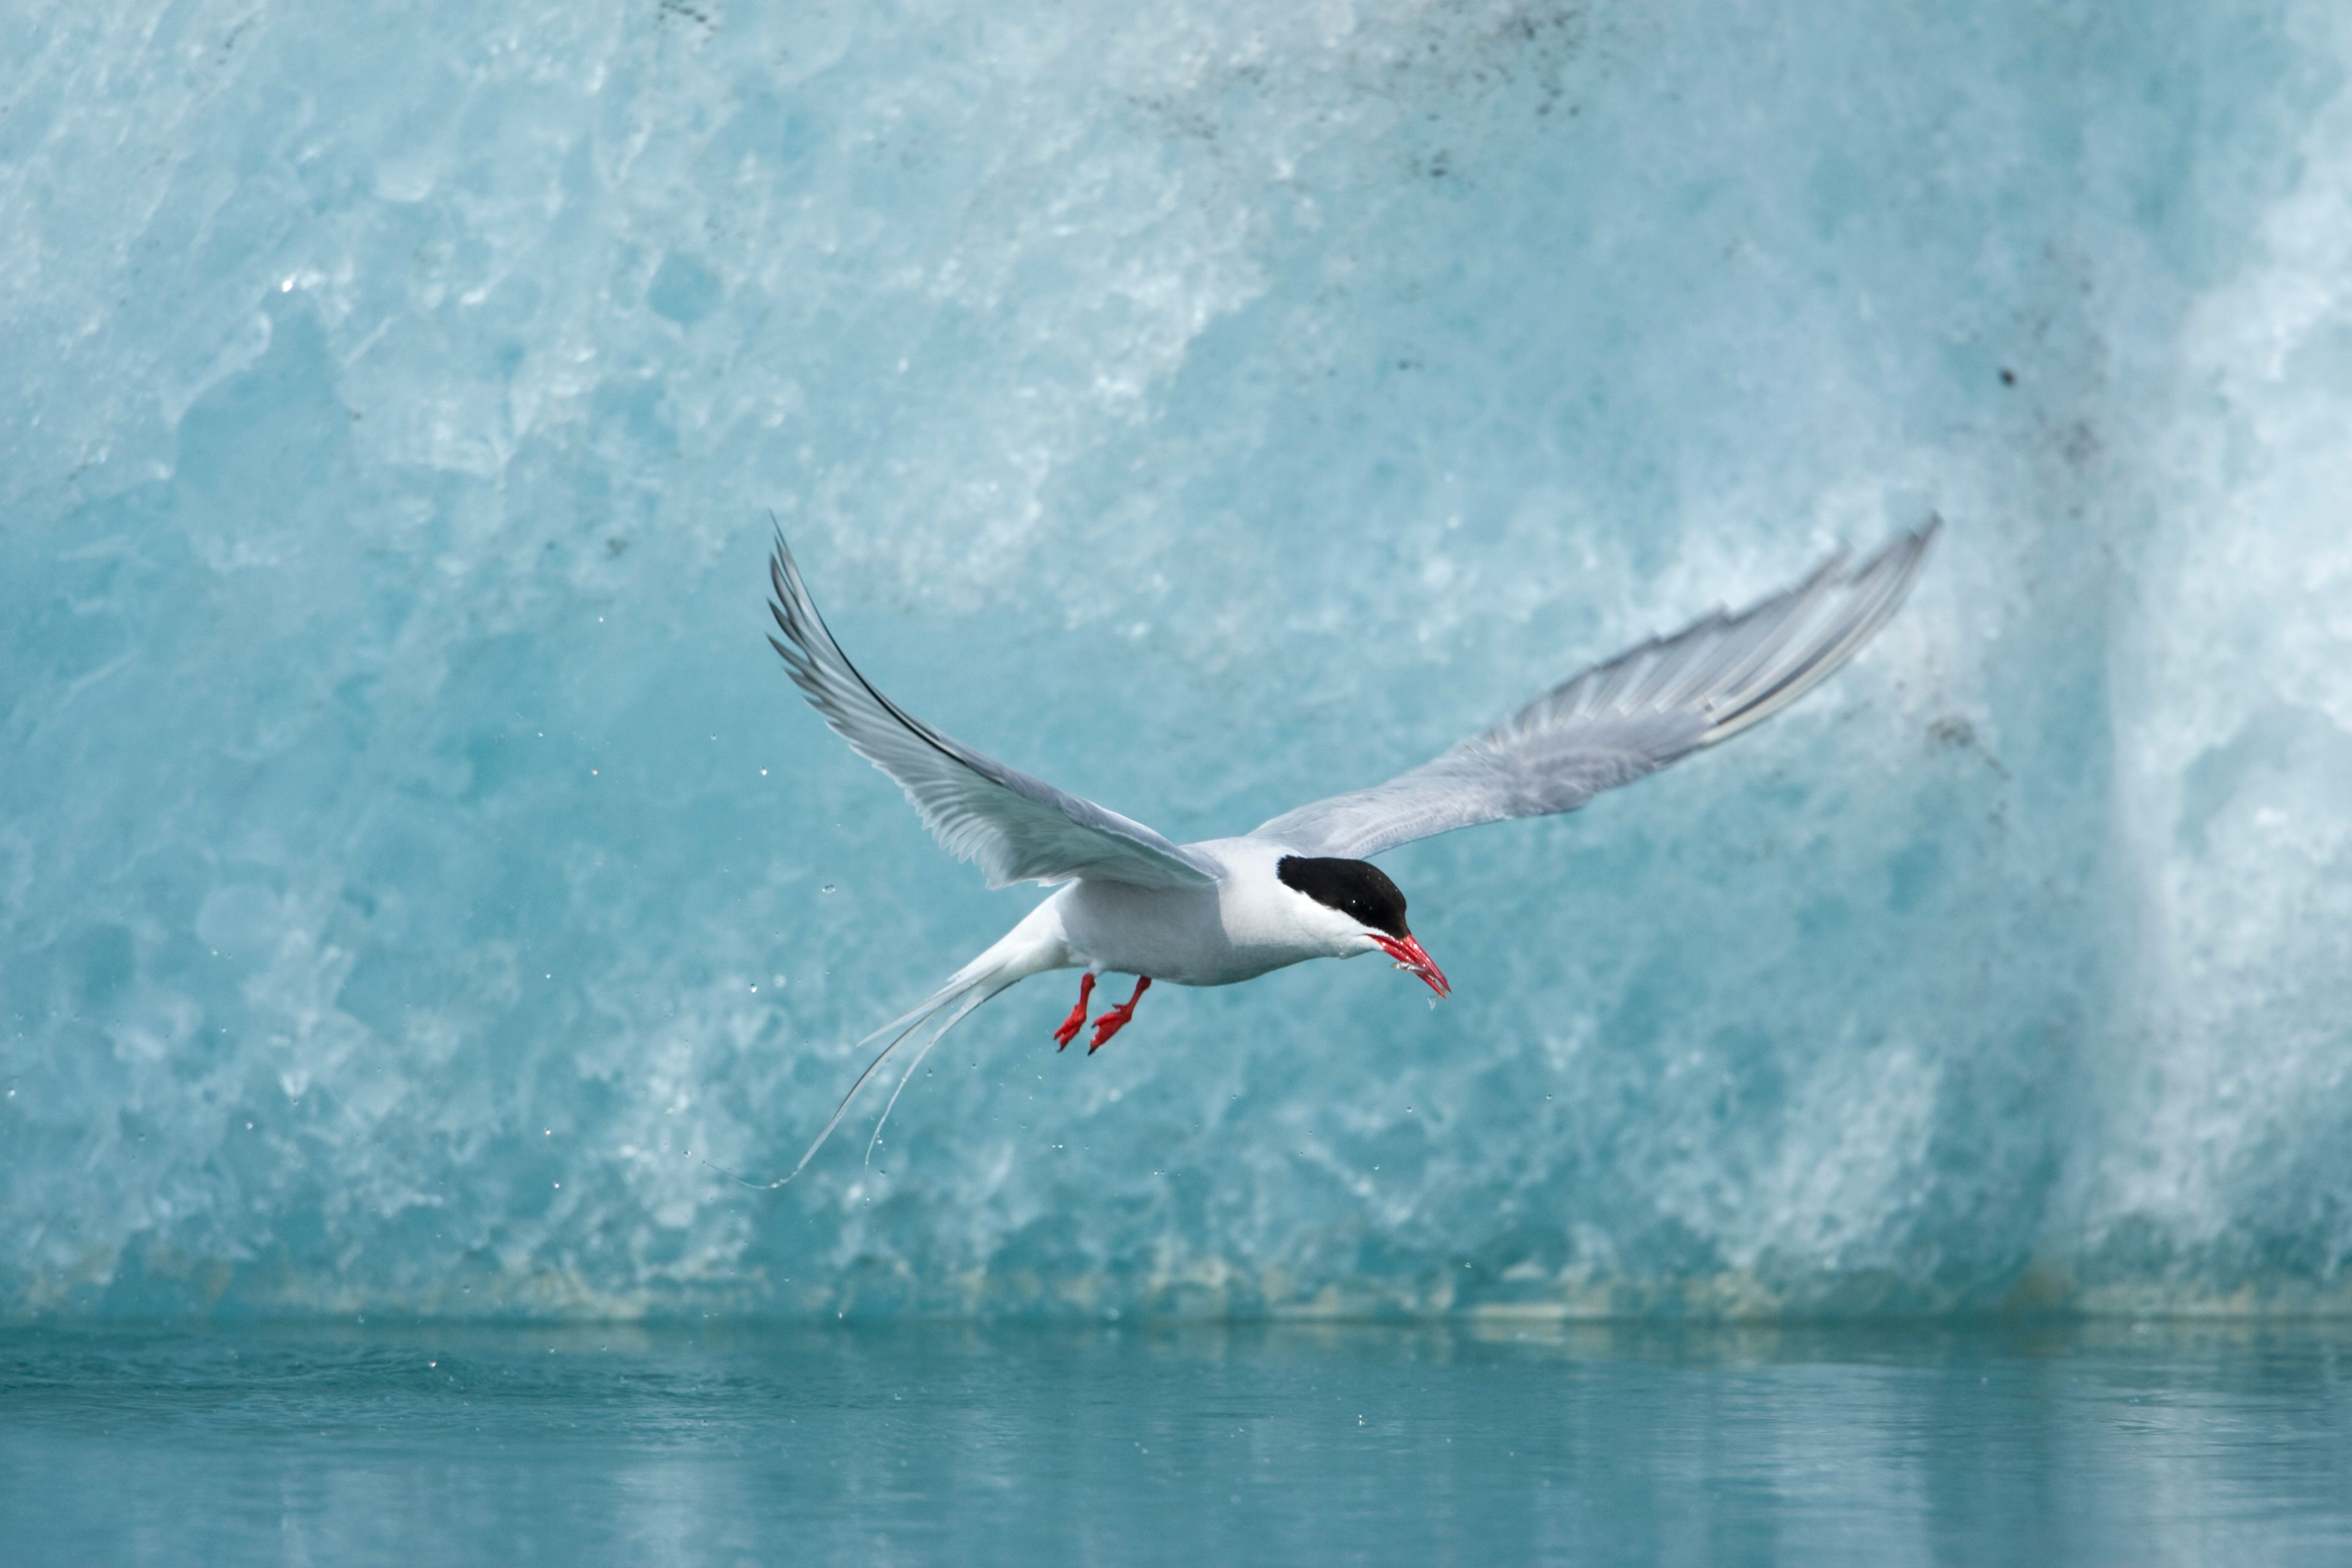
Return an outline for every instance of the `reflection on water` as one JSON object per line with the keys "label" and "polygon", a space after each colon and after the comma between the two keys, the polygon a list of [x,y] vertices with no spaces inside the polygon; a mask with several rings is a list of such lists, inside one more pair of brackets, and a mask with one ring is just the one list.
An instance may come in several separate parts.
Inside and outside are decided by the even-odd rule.
{"label": "reflection on water", "polygon": [[2352,1328],[2203,1324],[1736,1328],[735,1326],[699,1329],[359,1327],[165,1332],[15,1330],[0,1335],[0,1507],[13,1563],[798,1563],[1666,1562],[1763,1563],[2343,1562],[2352,1555]]}

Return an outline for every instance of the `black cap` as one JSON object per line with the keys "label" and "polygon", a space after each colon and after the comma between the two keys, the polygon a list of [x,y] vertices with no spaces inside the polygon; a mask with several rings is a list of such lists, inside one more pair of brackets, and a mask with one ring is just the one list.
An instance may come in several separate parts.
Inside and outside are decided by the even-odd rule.
{"label": "black cap", "polygon": [[1372,864],[1356,859],[1286,856],[1277,862],[1277,877],[1286,885],[1363,923],[1370,929],[1401,939],[1408,936],[1405,897],[1394,882]]}

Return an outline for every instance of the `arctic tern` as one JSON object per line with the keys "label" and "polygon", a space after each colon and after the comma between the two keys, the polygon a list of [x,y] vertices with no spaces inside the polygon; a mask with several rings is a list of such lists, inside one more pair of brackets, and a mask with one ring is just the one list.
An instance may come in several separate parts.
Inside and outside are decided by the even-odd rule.
{"label": "arctic tern", "polygon": [[882,1121],[937,1042],[981,1004],[1025,978],[1055,969],[1080,969],[1078,1001],[1053,1034],[1063,1048],[1087,1026],[1097,977],[1111,973],[1137,978],[1129,998],[1095,1016],[1089,1055],[1122,1030],[1155,980],[1195,987],[1236,984],[1308,959],[1383,954],[1445,997],[1451,985],[1407,925],[1405,895],[1368,858],[1412,840],[1487,822],[1564,813],[1750,727],[1791,703],[1842,667],[1897,608],[1940,525],[1932,520],[1849,571],[1841,549],[1801,583],[1737,613],[1720,611],[1583,671],[1444,753],[1386,782],[1293,808],[1241,836],[1178,845],[1150,827],[988,757],[915,719],[858,673],[829,632],[779,531],[769,563],[775,652],[830,729],[900,785],[932,834],[956,858],[978,863],[994,888],[1029,879],[1059,889],[920,1004],[859,1042],[884,1044],[789,1174],[764,1186],[782,1185],[806,1167],[877,1070],[911,1039],[916,1052],[884,1108]]}

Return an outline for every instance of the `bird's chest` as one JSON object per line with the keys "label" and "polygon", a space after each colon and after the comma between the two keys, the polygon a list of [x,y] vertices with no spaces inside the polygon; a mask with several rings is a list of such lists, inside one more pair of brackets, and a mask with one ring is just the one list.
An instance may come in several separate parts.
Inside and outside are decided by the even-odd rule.
{"label": "bird's chest", "polygon": [[1170,890],[1081,881],[1066,891],[1063,918],[1072,956],[1087,966],[1198,987],[1234,984],[1320,954],[1320,948],[1307,944],[1279,922],[1261,918],[1247,901],[1225,897],[1219,889]]}

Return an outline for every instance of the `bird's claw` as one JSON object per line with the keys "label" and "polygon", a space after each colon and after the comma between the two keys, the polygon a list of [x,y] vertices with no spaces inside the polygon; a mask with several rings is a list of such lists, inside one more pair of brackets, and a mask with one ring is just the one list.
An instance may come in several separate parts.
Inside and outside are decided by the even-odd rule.
{"label": "bird's claw", "polygon": [[1111,1009],[1097,1020],[1096,1030],[1088,1047],[1088,1056],[1092,1055],[1132,1019],[1138,1003],[1151,983],[1150,977],[1139,977],[1135,992],[1127,1002]]}
{"label": "bird's claw", "polygon": [[1087,1022],[1091,993],[1095,984],[1095,976],[1089,973],[1082,976],[1080,994],[1077,1002],[1065,1022],[1054,1031],[1058,1051],[1066,1048]]}

